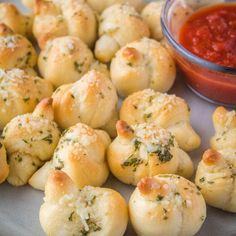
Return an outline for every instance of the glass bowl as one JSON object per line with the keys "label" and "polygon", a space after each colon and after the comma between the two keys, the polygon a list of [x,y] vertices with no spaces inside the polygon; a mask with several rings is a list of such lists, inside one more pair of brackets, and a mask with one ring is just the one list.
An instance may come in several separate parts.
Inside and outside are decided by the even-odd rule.
{"label": "glass bowl", "polygon": [[171,52],[176,60],[179,67],[184,74],[184,77],[187,84],[193,91],[201,97],[209,101],[219,104],[229,106],[236,106],[236,68],[231,68],[218,65],[205,60],[193,54],[186,49],[178,42],[180,29],[183,24],[189,16],[201,8],[216,4],[228,3],[232,4],[236,3],[236,1],[228,0],[229,1],[219,0],[167,0],[162,11],[161,22],[163,33]]}

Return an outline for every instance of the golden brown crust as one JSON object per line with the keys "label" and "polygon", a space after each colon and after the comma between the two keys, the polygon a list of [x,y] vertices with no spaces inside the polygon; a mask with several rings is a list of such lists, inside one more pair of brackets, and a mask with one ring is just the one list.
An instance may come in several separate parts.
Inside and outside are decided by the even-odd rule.
{"label": "golden brown crust", "polygon": [[116,124],[117,133],[119,137],[129,139],[133,138],[134,134],[134,131],[125,121],[119,120]]}
{"label": "golden brown crust", "polygon": [[221,157],[220,153],[212,149],[208,149],[208,150],[204,152],[202,159],[205,164],[209,166],[213,165],[221,159]]}

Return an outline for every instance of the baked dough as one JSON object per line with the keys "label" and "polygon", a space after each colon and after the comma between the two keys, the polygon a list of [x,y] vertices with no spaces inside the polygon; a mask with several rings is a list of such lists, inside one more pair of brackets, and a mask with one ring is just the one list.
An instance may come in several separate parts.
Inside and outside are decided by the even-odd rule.
{"label": "baked dough", "polygon": [[120,4],[127,3],[132,6],[138,11],[141,11],[142,7],[143,9],[144,4],[143,0],[98,0],[100,1],[94,0],[85,0],[91,7],[93,9],[97,12],[100,13],[112,5],[120,3]]}
{"label": "baked dough", "polygon": [[62,170],[67,173],[76,185],[77,187],[81,188],[88,185],[95,186],[101,186],[106,180],[109,174],[109,172],[106,161],[106,149],[110,143],[110,139],[108,135],[105,131],[99,130],[95,130],[91,128],[84,124],[78,123],[78,124],[66,130],[62,136],[54,153],[52,163],[48,163],[36,172],[29,181],[30,185],[37,189],[44,190],[46,179],[49,174],[53,169]]}
{"label": "baked dough", "polygon": [[43,165],[43,163],[51,158],[59,140],[60,136],[60,132],[56,124],[53,120],[52,98],[46,98],[39,103],[35,109],[33,113],[30,113],[18,116],[12,119],[6,126],[3,131],[2,135],[4,144],[7,151],[8,159],[10,168],[10,172],[7,179],[9,183],[15,186],[20,186],[26,184],[33,173],[37,171],[37,169]]}
{"label": "baked dough", "polygon": [[193,164],[188,154],[179,148],[173,135],[165,129],[160,128],[153,123],[147,123],[130,126],[129,127],[125,121],[117,121],[117,130],[118,136],[111,144],[108,149],[108,162],[111,172],[121,181],[125,183],[135,185],[144,177],[168,173],[179,174],[188,178],[192,177],[193,171]]}
{"label": "baked dough", "polygon": [[38,42],[40,48],[44,48],[47,41],[61,36],[69,35],[79,37],[83,41],[91,48],[94,44],[96,39],[97,33],[97,25],[95,13],[93,11],[84,1],[76,0],[65,0],[67,1],[55,0],[48,1],[42,0],[36,0],[34,11],[35,15],[33,25],[33,33]]}
{"label": "baked dough", "polygon": [[15,34],[12,30],[3,23],[0,23],[0,68],[4,69],[21,68],[33,67],[36,65],[37,59],[37,55],[35,50],[30,41],[29,41],[23,36],[19,34]]}
{"label": "baked dough", "polygon": [[195,182],[199,187],[207,203],[212,206],[219,208],[223,210],[236,213],[236,148],[232,149],[225,149],[218,151],[212,149],[208,149],[203,155],[201,162],[199,163],[195,179]]}
{"label": "baked dough", "polygon": [[142,11],[141,15],[146,23],[147,23],[150,29],[151,35],[151,37],[159,41],[160,40],[163,38],[162,30],[161,25],[161,14],[162,8],[166,1],[164,0],[158,0],[160,1],[151,2],[145,6],[145,7]]}
{"label": "baked dough", "polygon": [[165,92],[169,90],[172,86],[175,80],[176,74],[176,70],[175,63],[168,51],[158,42],[152,39],[147,38],[143,38],[139,40],[128,44],[119,50],[116,55],[112,60],[110,70],[112,82],[113,82],[118,92],[121,96],[125,97],[133,93],[144,89],[151,88],[157,91],[161,92]]}
{"label": "baked dough", "polygon": [[228,111],[223,107],[219,107],[214,111],[213,116],[213,122],[215,130],[215,135],[211,138],[210,143],[212,148],[216,150],[231,149],[236,149],[236,110]]}
{"label": "baked dough", "polygon": [[116,4],[109,7],[103,11],[99,18],[99,38],[96,43],[95,48],[95,55],[99,61],[106,63],[110,62],[113,57],[118,50],[122,47],[131,42],[139,39],[143,37],[149,37],[150,33],[148,27],[141,17],[133,7],[127,4]]}
{"label": "baked dough", "polygon": [[57,38],[48,42],[46,47],[41,52],[39,56],[38,64],[39,70],[42,76],[46,79],[50,81],[55,87],[59,87],[61,85],[75,82],[80,79],[83,75],[91,69],[98,70],[107,74],[107,69],[105,65],[97,62],[95,60],[92,52],[84,42],[78,38],[73,36],[66,36]]}
{"label": "baked dough", "polygon": [[87,186],[80,190],[75,186],[70,178],[62,171],[55,171],[50,174],[46,184],[44,202],[40,209],[39,216],[41,225],[46,235],[55,236],[61,235],[65,236],[82,235],[105,236],[122,236],[125,232],[128,221],[128,212],[126,203],[122,196],[117,192],[111,189],[94,187]]}
{"label": "baked dough", "polygon": [[20,69],[4,70],[0,69],[0,130],[2,130],[7,123],[13,118],[18,115],[33,111],[38,102],[44,98],[51,96],[53,92],[53,88],[51,84],[47,81],[41,78],[35,76],[25,71]]}
{"label": "baked dough", "polygon": [[205,220],[206,216],[206,205],[204,199],[201,194],[193,183],[177,175],[156,175],[158,176],[144,178],[139,182],[137,187],[131,196],[129,203],[129,210],[131,222],[138,236],[170,236],[179,235],[193,236],[198,232]]}
{"label": "baked dough", "polygon": [[202,193],[208,204],[221,209],[232,212],[236,213],[236,144],[236,113],[234,110],[228,111],[223,107],[218,107],[213,114],[213,121],[216,133],[211,139],[211,145],[212,149],[207,150],[204,154],[202,160],[199,164],[197,171],[195,180],[196,184],[200,187]]}
{"label": "baked dough", "polygon": [[134,93],[125,99],[121,107],[120,114],[120,119],[126,121],[127,123],[132,125],[138,123],[149,123],[154,122],[161,127],[166,129],[172,133],[175,137],[180,147],[186,151],[190,151],[199,147],[201,142],[200,138],[196,133],[191,126],[190,121],[190,109],[187,104],[182,98],[171,95],[160,93],[150,89],[147,89],[142,91]]}
{"label": "baked dough", "polygon": [[0,22],[6,24],[14,33],[19,34],[26,36],[31,36],[32,32],[32,19],[30,16],[24,15],[20,12],[14,4],[10,3],[0,3]]}
{"label": "baked dough", "polygon": [[61,128],[65,129],[70,127],[80,122],[88,125],[94,128],[100,128],[106,125],[111,122],[114,118],[114,111],[117,106],[118,98],[114,86],[107,75],[96,70],[92,70],[83,76],[80,80],[73,84],[69,84],[61,86],[54,92],[53,97],[53,106],[55,114],[55,119]]}
{"label": "baked dough", "polygon": [[4,182],[8,176],[9,172],[9,166],[7,162],[7,157],[5,148],[3,144],[3,141],[2,143],[0,139],[0,184]]}

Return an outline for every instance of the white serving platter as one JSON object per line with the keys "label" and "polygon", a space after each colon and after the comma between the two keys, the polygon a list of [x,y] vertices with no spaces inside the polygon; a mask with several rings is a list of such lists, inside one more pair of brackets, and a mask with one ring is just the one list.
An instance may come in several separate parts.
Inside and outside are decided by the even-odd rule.
{"label": "white serving platter", "polygon": [[[45,235],[40,225],[38,215],[40,206],[42,203],[44,194],[28,186],[20,187],[12,187],[7,183],[0,185],[0,236],[41,236]],[[191,92],[184,83],[180,74],[173,88],[169,93],[173,93],[186,99],[192,110],[192,116],[191,118],[193,127],[195,128],[202,138],[202,144],[200,148],[190,154],[196,166],[200,159],[202,154],[209,146],[209,139],[214,133],[211,117],[216,106],[201,99]],[[203,226],[196,236],[236,236],[236,214],[231,214],[208,206],[207,213],[207,218]],[[134,188],[130,186],[121,183],[110,174],[110,177],[104,186],[112,188],[121,193],[125,198],[128,201],[131,194]],[[14,2],[21,10],[25,10],[20,3],[20,0],[0,0],[0,2]],[[136,235],[131,226],[129,225],[127,230],[124,236],[134,236]]]}

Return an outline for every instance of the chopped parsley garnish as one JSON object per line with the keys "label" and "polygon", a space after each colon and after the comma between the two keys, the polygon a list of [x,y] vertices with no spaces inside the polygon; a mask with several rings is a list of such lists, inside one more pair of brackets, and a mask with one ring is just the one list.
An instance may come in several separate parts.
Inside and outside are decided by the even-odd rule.
{"label": "chopped parsley garnish", "polygon": [[73,221],[73,216],[75,212],[73,212],[75,211],[71,212],[70,216],[68,218],[69,221]]}
{"label": "chopped parsley garnish", "polygon": [[169,161],[173,158],[173,156],[170,151],[170,148],[174,146],[174,138],[172,135],[171,137],[168,144],[167,145],[163,145],[159,144],[158,143],[156,151],[155,151],[151,153],[157,154],[158,158],[161,162],[165,163]]}
{"label": "chopped parsley garnish", "polygon": [[205,181],[205,177],[203,177],[198,180],[202,183]]}
{"label": "chopped parsley garnish", "polygon": [[151,118],[152,117],[152,113],[147,113],[149,114],[144,114],[144,120],[147,121],[147,119]]}
{"label": "chopped parsley garnish", "polygon": [[75,61],[74,63],[74,67],[75,69],[78,73],[82,73],[82,68],[80,68],[84,66],[84,62],[78,63],[80,62]]}
{"label": "chopped parsley garnish", "polygon": [[24,98],[23,97],[24,102],[26,102],[30,100],[30,98],[28,97]]}
{"label": "chopped parsley garnish", "polygon": [[159,201],[163,200],[164,196],[158,195],[157,197],[157,201]]}
{"label": "chopped parsley garnish", "polygon": [[53,139],[52,134],[49,134],[49,135],[41,139],[44,141],[48,142],[50,144],[53,142],[52,137]]}
{"label": "chopped parsley garnish", "polygon": [[124,167],[133,167],[133,171],[135,172],[136,171],[138,166],[143,163],[143,160],[140,159],[136,157],[134,157],[133,153],[127,160],[123,162],[121,166]]}

